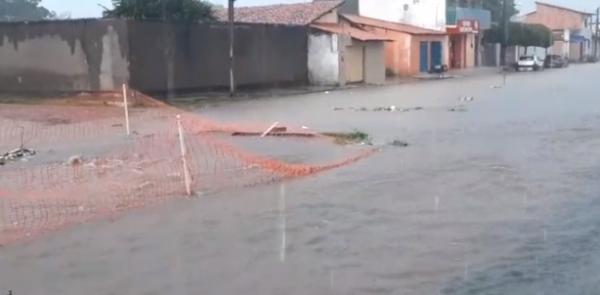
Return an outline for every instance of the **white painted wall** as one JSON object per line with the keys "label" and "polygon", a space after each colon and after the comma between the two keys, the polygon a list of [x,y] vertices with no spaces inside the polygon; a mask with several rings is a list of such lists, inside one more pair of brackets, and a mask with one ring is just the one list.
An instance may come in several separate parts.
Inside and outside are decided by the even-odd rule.
{"label": "white painted wall", "polygon": [[395,22],[400,22],[437,30],[445,30],[446,24],[446,0],[359,0],[359,14],[363,16],[375,18]]}
{"label": "white painted wall", "polygon": [[308,61],[309,83],[316,85],[338,85],[340,81],[339,69],[340,71],[339,62],[338,37],[336,34],[310,34],[308,40]]}

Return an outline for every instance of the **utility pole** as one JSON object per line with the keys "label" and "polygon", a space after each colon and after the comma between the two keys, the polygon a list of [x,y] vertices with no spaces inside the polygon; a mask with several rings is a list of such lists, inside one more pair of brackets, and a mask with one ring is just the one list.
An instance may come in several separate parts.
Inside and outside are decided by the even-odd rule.
{"label": "utility pole", "polygon": [[600,7],[598,7],[596,11],[596,15],[595,30],[595,40],[593,40],[594,42],[594,59],[598,59],[598,48],[599,44],[598,43],[600,40],[600,31],[599,33],[600,25]]}
{"label": "utility pole", "polygon": [[501,65],[506,65],[507,47],[509,36],[508,28],[509,28],[508,4],[509,0],[503,0],[502,13],[502,29],[503,35],[501,47]]}
{"label": "utility pole", "polygon": [[234,23],[235,19],[234,14],[234,4],[235,0],[228,0],[228,9],[229,31],[229,53],[230,69],[229,71],[230,97],[233,97],[235,93],[235,79],[234,64],[235,66],[234,59]]}

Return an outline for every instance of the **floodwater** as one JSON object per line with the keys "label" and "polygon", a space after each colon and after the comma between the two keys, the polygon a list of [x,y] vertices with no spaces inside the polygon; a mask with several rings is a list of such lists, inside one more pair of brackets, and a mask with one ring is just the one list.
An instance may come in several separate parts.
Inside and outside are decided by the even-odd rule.
{"label": "floodwater", "polygon": [[[447,294],[596,294],[600,291],[600,214],[600,103],[598,74],[600,65],[578,65],[567,69],[509,75],[505,88],[500,75],[373,88],[365,88],[297,96],[204,105],[195,110],[201,114],[224,121],[280,122],[322,131],[366,131],[383,150],[371,157],[343,168],[289,182],[178,201],[159,208],[140,210],[117,220],[82,225],[23,245],[0,248],[0,295],[12,290],[14,294]],[[407,112],[359,112],[347,108],[393,106],[400,108],[424,107]],[[410,143],[406,148],[391,147],[384,144],[396,139]],[[460,101],[462,96],[473,96],[473,101]]]}

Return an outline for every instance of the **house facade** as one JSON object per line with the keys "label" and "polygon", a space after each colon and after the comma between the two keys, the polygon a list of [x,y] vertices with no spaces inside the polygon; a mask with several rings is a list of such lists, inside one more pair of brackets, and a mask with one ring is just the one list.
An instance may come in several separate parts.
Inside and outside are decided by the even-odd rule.
{"label": "house facade", "polygon": [[445,65],[448,63],[448,38],[445,32],[418,27],[400,23],[386,21],[362,16],[342,14],[341,18],[346,20],[353,26],[377,35],[382,35],[392,41],[385,43],[385,64],[387,75],[400,76],[413,76],[417,74],[429,72],[434,66]]}
{"label": "house facade", "polygon": [[536,2],[536,10],[526,15],[524,21],[533,24],[543,24],[553,31],[555,39],[554,44],[549,49],[549,53],[565,56],[572,61],[584,61],[593,54],[593,21],[592,23],[593,14],[551,4]]}
{"label": "house facade", "polygon": [[[309,28],[307,47],[307,70],[308,81],[314,85],[343,85],[350,83],[385,84],[384,43],[388,39],[384,36],[370,33],[351,26],[344,20],[339,17],[339,9],[344,1],[316,1],[309,3],[285,4],[262,6],[242,7],[236,8],[235,15],[236,22],[243,23],[261,23],[283,25],[301,25]],[[225,10],[218,14],[222,20],[226,20],[227,14]]]}
{"label": "house facade", "polygon": [[482,46],[483,32],[491,27],[491,12],[481,8],[481,2],[473,1],[463,6],[448,6],[446,13],[447,30],[449,37],[449,51],[450,55],[449,60],[449,64],[450,68],[468,68],[481,65],[484,52],[484,46]]}

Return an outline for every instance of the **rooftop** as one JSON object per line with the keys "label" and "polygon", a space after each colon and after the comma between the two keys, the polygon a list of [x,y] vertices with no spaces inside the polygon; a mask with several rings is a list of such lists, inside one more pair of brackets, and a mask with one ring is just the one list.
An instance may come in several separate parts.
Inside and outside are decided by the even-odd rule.
{"label": "rooftop", "polygon": [[[307,25],[327,13],[341,5],[344,1],[318,1],[317,2],[290,4],[282,4],[262,6],[240,7],[236,7],[234,10],[236,22],[247,23],[277,24],[290,25]],[[216,18],[221,21],[228,21],[228,8],[215,11]]]}

